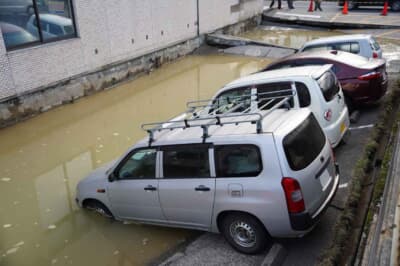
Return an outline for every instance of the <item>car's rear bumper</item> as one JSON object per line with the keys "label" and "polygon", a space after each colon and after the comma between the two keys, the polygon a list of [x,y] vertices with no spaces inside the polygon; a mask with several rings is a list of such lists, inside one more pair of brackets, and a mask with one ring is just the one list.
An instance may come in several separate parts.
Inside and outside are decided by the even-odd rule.
{"label": "car's rear bumper", "polygon": [[321,216],[328,207],[330,203],[333,199],[336,193],[339,186],[340,175],[338,166],[336,163],[336,175],[334,179],[334,184],[330,193],[324,202],[320,207],[315,213],[311,214],[307,212],[299,213],[291,213],[289,214],[291,226],[293,230],[300,231],[306,231],[304,232],[310,231],[319,220]]}

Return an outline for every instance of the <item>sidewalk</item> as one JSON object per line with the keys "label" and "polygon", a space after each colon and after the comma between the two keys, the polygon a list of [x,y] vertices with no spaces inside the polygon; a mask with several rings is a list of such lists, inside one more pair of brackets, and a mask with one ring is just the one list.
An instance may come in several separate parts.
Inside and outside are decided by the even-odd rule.
{"label": "sidewalk", "polygon": [[323,11],[308,12],[310,1],[295,1],[294,4],[295,9],[288,9],[285,1],[282,1],[282,9],[275,8],[271,9],[269,7],[270,1],[265,1],[265,5],[263,15],[263,21],[312,26],[334,29],[367,29],[397,29],[399,30],[398,34],[400,35],[400,12],[391,12],[390,7],[387,16],[381,16],[381,14],[383,7],[376,6],[374,7],[361,7],[355,10],[349,10],[347,15],[342,15],[342,7],[338,6],[337,2],[322,2],[322,7]]}

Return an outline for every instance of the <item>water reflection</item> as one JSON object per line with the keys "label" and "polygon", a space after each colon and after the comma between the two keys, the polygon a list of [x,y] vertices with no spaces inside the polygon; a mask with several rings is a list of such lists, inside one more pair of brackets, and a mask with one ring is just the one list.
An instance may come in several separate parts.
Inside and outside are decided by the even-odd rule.
{"label": "water reflection", "polygon": [[270,26],[268,27],[259,27],[253,30],[244,33],[239,36],[251,39],[258,40],[277,45],[294,48],[300,48],[305,42],[313,40],[318,38],[339,35],[340,33],[338,32],[326,30],[325,31],[311,30],[292,28]]}
{"label": "water reflection", "polygon": [[117,157],[138,139],[144,136],[144,132],[139,130],[141,123],[169,118],[184,109],[186,101],[210,97],[223,84],[239,76],[254,72],[266,65],[268,61],[252,58],[225,56],[209,56],[201,57],[191,56],[165,66],[149,75],[111,90],[83,99],[72,105],[67,105],[15,126],[0,131],[0,265],[14,266],[33,265],[138,265],[147,263],[192,235],[193,231],[114,222],[78,209],[73,201],[77,182],[91,170]]}

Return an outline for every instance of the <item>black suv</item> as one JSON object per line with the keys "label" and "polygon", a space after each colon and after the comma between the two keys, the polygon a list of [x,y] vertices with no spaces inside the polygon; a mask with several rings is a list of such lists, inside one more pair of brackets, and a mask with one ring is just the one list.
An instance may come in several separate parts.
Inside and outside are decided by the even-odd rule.
{"label": "black suv", "polygon": [[[358,8],[360,6],[379,6],[383,7],[385,2],[385,0],[348,0],[348,9],[350,9],[350,10]],[[389,6],[390,6],[392,11],[400,11],[400,0],[388,0]],[[339,0],[338,2],[339,6],[343,6],[345,1],[343,0]]]}

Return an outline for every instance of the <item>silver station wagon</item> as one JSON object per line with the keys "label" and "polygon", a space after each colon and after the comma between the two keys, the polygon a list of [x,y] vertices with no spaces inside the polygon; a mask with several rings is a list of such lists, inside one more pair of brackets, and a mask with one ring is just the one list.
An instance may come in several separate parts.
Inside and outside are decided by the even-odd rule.
{"label": "silver station wagon", "polygon": [[252,113],[226,113],[219,115],[199,116],[193,105],[189,117],[178,120],[142,125],[150,135],[132,147],[118,160],[110,165],[96,170],[78,183],[76,199],[79,206],[94,210],[104,215],[120,220],[134,220],[144,223],[175,227],[180,227],[222,233],[229,243],[240,252],[251,254],[262,251],[273,237],[296,237],[303,236],[313,228],[333,197],[338,187],[339,179],[338,168],[334,160],[331,146],[313,114],[307,109],[289,109],[285,103],[291,99],[287,96],[269,110]]}

